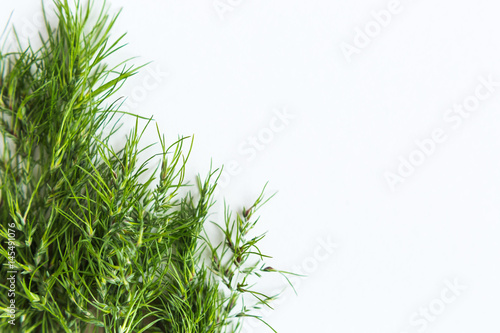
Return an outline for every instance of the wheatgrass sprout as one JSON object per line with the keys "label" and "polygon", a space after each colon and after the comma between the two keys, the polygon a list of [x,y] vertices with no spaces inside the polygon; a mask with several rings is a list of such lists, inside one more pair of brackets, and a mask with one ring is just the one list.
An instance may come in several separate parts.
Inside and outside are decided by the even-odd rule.
{"label": "wheatgrass sprout", "polygon": [[[244,318],[264,320],[253,313],[256,308],[269,305],[276,295],[267,296],[253,286],[254,278],[270,273],[284,273],[264,265],[265,256],[257,246],[264,236],[250,236],[256,222],[255,213],[266,200],[263,193],[251,207],[235,214],[226,207],[225,222],[219,227],[224,239],[221,244],[214,244],[204,231],[213,203],[219,170],[211,170],[206,178],[200,178],[187,195],[180,189],[189,185],[185,179],[186,163],[192,143],[187,137],[168,145],[157,126],[159,153],[151,155],[149,147],[140,148],[141,138],[153,122],[150,118],[145,126],[138,125],[141,117],[121,112],[117,93],[125,81],[140,69],[128,61],[115,65],[106,64],[107,58],[121,49],[124,35],[113,41],[109,35],[118,17],[108,15],[105,2],[98,9],[93,1],[69,3],[65,0],[55,0],[58,22],[50,22],[45,14],[46,38],[42,37],[40,49],[29,47],[10,53],[0,53],[0,277],[0,332],[158,332],[181,333],[239,332]],[[135,124],[122,148],[111,147],[110,140],[118,135],[121,117],[129,121],[135,118]],[[159,165],[150,166],[158,158]]]}

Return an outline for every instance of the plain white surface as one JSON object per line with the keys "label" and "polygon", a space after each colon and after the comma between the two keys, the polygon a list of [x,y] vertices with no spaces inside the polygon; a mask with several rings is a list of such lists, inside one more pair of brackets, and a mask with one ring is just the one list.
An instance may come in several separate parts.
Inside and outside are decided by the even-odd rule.
{"label": "plain white surface", "polygon": [[[212,157],[214,165],[232,164],[233,173],[219,195],[237,208],[257,195],[266,181],[270,181],[269,190],[280,192],[262,212],[261,230],[269,230],[263,249],[274,256],[272,266],[306,272],[309,277],[298,280],[298,298],[288,291],[274,313],[266,317],[278,332],[385,333],[442,332],[446,333],[499,332],[500,269],[498,259],[500,252],[500,86],[454,129],[457,120],[444,119],[449,109],[467,100],[472,103],[481,77],[500,82],[499,3],[487,0],[400,1],[373,1],[223,0],[214,2],[227,10],[221,16],[211,1],[138,1],[112,0],[112,10],[124,7],[115,33],[128,31],[128,44],[119,57],[139,56],[138,62],[155,62],[126,85],[123,94],[132,94],[130,110],[154,118],[169,137],[195,134],[195,145],[190,164],[191,174],[207,172]],[[430,139],[435,128],[441,129],[447,138],[393,191],[384,177],[387,172],[397,173],[400,155],[407,160],[419,148],[415,142]],[[27,35],[39,12],[39,1],[1,0],[0,23],[4,25],[13,9],[13,23]],[[346,44],[355,45],[358,31],[371,26],[373,38],[348,61],[341,50]],[[388,8],[398,8],[388,24],[377,31],[374,14]],[[294,118],[280,124],[274,118],[277,111],[287,109]],[[246,332],[266,332],[262,325]],[[466,286],[466,290],[450,288],[453,283]],[[258,135],[257,148],[250,148]]]}

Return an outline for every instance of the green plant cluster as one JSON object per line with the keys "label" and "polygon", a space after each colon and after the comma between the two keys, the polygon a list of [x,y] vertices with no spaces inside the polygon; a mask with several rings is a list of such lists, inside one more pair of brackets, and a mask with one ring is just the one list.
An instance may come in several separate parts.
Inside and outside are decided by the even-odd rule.
{"label": "green plant cluster", "polygon": [[[204,231],[209,218],[219,173],[215,169],[205,179],[199,178],[195,187],[189,187],[185,177],[187,156],[182,153],[188,139],[182,138],[169,146],[157,127],[161,153],[150,156],[151,146],[140,148],[141,139],[147,129],[140,117],[120,112],[119,98],[114,97],[124,82],[139,70],[127,61],[115,66],[106,65],[107,58],[122,48],[123,35],[113,41],[109,34],[118,16],[108,16],[105,3],[97,12],[92,2],[69,4],[67,0],[55,0],[58,22],[54,26],[46,19],[47,38],[41,37],[41,47],[36,50],[29,46],[10,53],[0,54],[0,332],[163,332],[180,333],[235,332],[240,330],[243,319],[251,317],[264,321],[253,311],[275,299],[256,290],[252,282],[267,273],[285,274],[263,264],[265,257],[256,246],[263,236],[251,237],[249,233],[256,223],[255,213],[266,200],[262,194],[251,207],[235,213],[226,208],[220,243],[211,241]],[[122,117],[135,117],[135,125],[120,149],[109,144],[118,134]],[[15,271],[15,297],[9,292],[13,287],[7,277]],[[9,309],[13,298],[16,310],[13,320]]]}

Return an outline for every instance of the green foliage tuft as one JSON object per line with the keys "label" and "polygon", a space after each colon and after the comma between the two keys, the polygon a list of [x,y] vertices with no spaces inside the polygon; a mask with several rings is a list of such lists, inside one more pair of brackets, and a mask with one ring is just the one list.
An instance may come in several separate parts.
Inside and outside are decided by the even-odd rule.
{"label": "green foliage tuft", "polygon": [[[184,195],[186,158],[183,154],[186,137],[168,146],[157,128],[161,153],[139,162],[149,148],[138,148],[147,126],[139,126],[139,117],[120,112],[115,94],[126,80],[140,69],[124,62],[116,66],[107,66],[106,59],[119,50],[124,36],[112,41],[109,34],[118,16],[107,15],[105,4],[97,12],[91,0],[87,6],[77,2],[73,10],[67,0],[56,0],[57,26],[46,20],[47,38],[42,39],[42,47],[35,51],[31,46],[13,53],[0,53],[0,284],[0,332],[164,332],[179,333],[238,332],[243,318],[258,318],[253,311],[260,306],[267,306],[276,296],[266,296],[248,284],[267,273],[284,273],[262,264],[265,257],[256,246],[263,236],[250,237],[249,233],[255,224],[255,212],[266,201],[262,194],[251,207],[238,213],[226,211],[221,244],[214,244],[204,231],[214,201],[213,196],[219,173],[215,169],[204,179],[198,179],[196,190]],[[116,136],[122,116],[136,118],[136,123],[121,149],[110,146],[110,140]],[[11,285],[6,277],[15,271],[15,297],[9,292]],[[15,320],[11,322],[9,308],[15,298]],[[151,170],[149,165],[159,158],[159,164]]]}

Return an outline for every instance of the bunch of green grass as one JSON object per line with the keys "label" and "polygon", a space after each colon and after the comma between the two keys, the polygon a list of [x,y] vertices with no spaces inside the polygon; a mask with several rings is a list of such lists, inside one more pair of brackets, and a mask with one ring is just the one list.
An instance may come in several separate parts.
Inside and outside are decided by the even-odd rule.
{"label": "bunch of green grass", "polygon": [[[256,246],[263,236],[253,237],[248,236],[256,221],[254,214],[266,200],[261,195],[251,207],[237,213],[225,212],[225,223],[220,228],[224,240],[215,245],[204,232],[219,172],[211,171],[205,179],[198,178],[196,191],[184,195],[186,159],[183,154],[184,138],[168,146],[158,130],[161,153],[139,162],[150,147],[138,148],[147,127],[139,125],[139,116],[123,148],[111,147],[110,140],[116,136],[122,116],[132,117],[120,111],[115,95],[122,84],[139,70],[126,62],[110,67],[104,61],[121,48],[122,36],[116,40],[110,40],[110,32],[117,18],[108,16],[104,5],[97,13],[90,2],[86,6],[78,2],[72,8],[66,0],[56,0],[57,26],[45,20],[48,37],[41,38],[42,46],[35,50],[31,46],[12,53],[0,53],[0,315],[0,332],[167,332],[178,333],[238,332],[244,318],[251,317],[264,321],[254,314],[255,309],[268,304],[274,297],[260,293],[248,284],[269,272],[283,273],[263,264],[264,256]],[[12,299],[6,278],[10,271],[17,271],[15,286],[15,319],[11,320],[8,308]],[[156,158],[161,161],[152,171],[149,166]]]}

